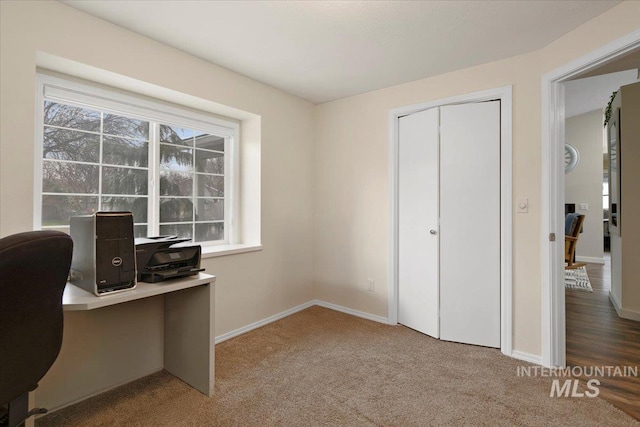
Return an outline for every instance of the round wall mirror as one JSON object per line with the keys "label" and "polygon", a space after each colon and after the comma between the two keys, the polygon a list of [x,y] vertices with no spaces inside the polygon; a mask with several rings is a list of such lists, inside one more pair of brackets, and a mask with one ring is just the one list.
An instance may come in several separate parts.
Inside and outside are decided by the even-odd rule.
{"label": "round wall mirror", "polygon": [[579,161],[579,153],[577,149],[573,145],[569,144],[565,144],[565,155],[564,159],[565,173],[566,174],[572,171],[577,165]]}

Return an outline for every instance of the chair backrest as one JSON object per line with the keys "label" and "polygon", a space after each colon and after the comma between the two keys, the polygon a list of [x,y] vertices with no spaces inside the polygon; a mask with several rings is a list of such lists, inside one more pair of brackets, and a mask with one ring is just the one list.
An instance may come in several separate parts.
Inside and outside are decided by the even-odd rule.
{"label": "chair backrest", "polygon": [[574,237],[578,237],[578,234],[583,232],[582,228],[585,216],[581,214],[577,213],[568,213],[565,218],[565,235]]}
{"label": "chair backrest", "polygon": [[38,382],[47,372],[57,357],[62,343],[63,323],[62,298],[70,267],[73,243],[69,235],[56,231],[35,231],[11,235],[0,240],[0,404],[5,404],[28,391],[35,389]]}

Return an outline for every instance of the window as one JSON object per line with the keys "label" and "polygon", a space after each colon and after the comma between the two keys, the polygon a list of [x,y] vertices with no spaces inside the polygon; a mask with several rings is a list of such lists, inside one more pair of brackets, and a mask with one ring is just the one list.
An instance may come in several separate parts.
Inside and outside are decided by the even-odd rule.
{"label": "window", "polygon": [[233,217],[235,213],[231,202],[236,188],[233,174],[238,128],[236,123],[171,105],[73,82],[46,75],[40,75],[39,108],[37,135],[39,174],[36,180],[36,228],[68,229],[70,216],[91,214],[97,211],[132,211],[134,218],[135,236],[175,235],[206,244],[233,244]]}
{"label": "window", "polygon": [[603,183],[603,208],[604,210],[608,210],[609,206],[609,188],[608,177],[605,176]]}

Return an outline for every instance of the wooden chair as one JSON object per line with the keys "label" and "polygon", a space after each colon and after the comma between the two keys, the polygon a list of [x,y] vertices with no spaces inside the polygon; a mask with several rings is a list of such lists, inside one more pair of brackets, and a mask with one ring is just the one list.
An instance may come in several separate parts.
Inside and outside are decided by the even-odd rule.
{"label": "wooden chair", "polygon": [[583,214],[571,213],[566,216],[565,223],[565,248],[564,255],[566,264],[565,269],[574,269],[585,266],[585,263],[575,263],[575,253],[579,236],[581,232],[585,217]]}

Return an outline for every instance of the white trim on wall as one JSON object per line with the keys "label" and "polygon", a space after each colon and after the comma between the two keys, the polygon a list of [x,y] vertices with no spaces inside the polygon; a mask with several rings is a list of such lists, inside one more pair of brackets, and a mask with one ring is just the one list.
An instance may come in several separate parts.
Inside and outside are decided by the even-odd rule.
{"label": "white trim on wall", "polygon": [[263,319],[244,326],[240,328],[233,330],[215,337],[215,344],[218,344],[227,340],[274,322],[306,309],[315,305],[315,301],[310,301]]}
{"label": "white trim on wall", "polygon": [[[559,246],[565,242],[560,237],[564,235],[564,220],[563,216],[564,196],[564,88],[562,83],[567,81],[640,47],[640,29],[629,34],[594,51],[576,60],[562,66],[542,76],[542,146],[541,243],[542,313],[542,357],[544,366],[566,366],[565,313],[563,275],[563,250]],[[554,233],[557,237],[554,242],[549,240],[549,233]]]}
{"label": "white trim on wall", "polygon": [[336,311],[373,321],[380,323],[388,324],[388,318],[371,314],[335,304],[326,302],[319,300],[315,300],[312,302],[316,305]]}
{"label": "white trim on wall", "polygon": [[524,361],[538,365],[542,365],[542,357],[533,355],[515,350],[512,353],[512,357],[516,359]]}
{"label": "white trim on wall", "polygon": [[215,337],[215,344],[221,343],[227,340],[243,334],[289,316],[313,306],[318,306],[380,323],[388,324],[387,318],[356,310],[335,304],[319,300],[312,300],[266,318],[242,327],[220,335]]}
{"label": "white trim on wall", "polygon": [[398,201],[398,175],[399,165],[398,138],[399,118],[403,116],[432,108],[441,106],[494,100],[499,99],[501,103],[501,349],[504,354],[512,357],[512,331],[513,327],[512,312],[512,213],[512,86],[507,86],[499,88],[491,89],[394,109],[389,112],[389,151],[390,229],[388,295],[388,323],[396,326],[398,318]]}
{"label": "white trim on wall", "polygon": [[635,311],[622,308],[620,301],[616,297],[614,293],[610,291],[609,294],[609,298],[617,313],[619,317],[626,319],[637,321],[640,321],[640,312]]}

